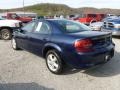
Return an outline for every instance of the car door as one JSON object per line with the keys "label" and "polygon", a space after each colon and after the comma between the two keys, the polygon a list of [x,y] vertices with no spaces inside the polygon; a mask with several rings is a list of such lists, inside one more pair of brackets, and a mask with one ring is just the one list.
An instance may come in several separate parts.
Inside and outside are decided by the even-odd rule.
{"label": "car door", "polygon": [[29,50],[27,49],[29,49],[28,46],[28,40],[30,36],[29,36],[32,31],[35,27],[36,25],[36,21],[33,21],[29,23],[19,30],[18,31],[16,37],[17,42],[19,46],[23,49]]}
{"label": "car door", "polygon": [[30,36],[28,40],[27,43],[28,41],[29,50],[33,53],[37,54],[38,55],[42,55],[42,50],[45,44],[50,41],[51,33],[51,27],[49,23],[45,21],[39,21],[37,25],[34,29],[32,33],[30,33],[31,38]]}

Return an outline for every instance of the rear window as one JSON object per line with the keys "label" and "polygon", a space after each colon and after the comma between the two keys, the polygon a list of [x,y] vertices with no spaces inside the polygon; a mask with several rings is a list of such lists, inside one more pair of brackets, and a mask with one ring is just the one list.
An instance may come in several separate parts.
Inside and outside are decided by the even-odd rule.
{"label": "rear window", "polygon": [[69,20],[54,20],[54,22],[58,24],[61,29],[65,32],[70,33],[74,33],[88,30],[92,30],[87,26],[78,22],[73,21]]}

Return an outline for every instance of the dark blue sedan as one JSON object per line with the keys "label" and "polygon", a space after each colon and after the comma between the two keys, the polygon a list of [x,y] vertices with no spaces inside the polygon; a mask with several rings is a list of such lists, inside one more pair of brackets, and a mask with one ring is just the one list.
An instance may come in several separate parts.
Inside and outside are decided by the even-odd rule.
{"label": "dark blue sedan", "polygon": [[52,73],[59,74],[63,71],[64,67],[64,65],[69,65],[75,68],[83,68],[92,66],[109,61],[114,55],[114,48],[115,46],[113,42],[112,43],[112,38],[111,33],[107,32],[92,31],[90,28],[78,22],[76,22],[68,20],[55,20],[51,19],[53,20],[39,20],[33,21],[27,24],[27,25],[20,29],[15,31],[14,34],[12,41],[12,45],[13,49],[17,50],[18,49],[24,49],[35,54],[43,57],[46,59],[46,63],[48,68]]}

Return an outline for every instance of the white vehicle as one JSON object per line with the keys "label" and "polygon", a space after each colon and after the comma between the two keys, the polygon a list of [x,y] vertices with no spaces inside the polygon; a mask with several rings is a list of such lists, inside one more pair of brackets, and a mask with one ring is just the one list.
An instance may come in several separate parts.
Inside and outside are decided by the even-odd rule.
{"label": "white vehicle", "polygon": [[105,21],[103,25],[102,30],[103,31],[111,32],[113,36],[120,36],[120,18],[115,18],[117,19],[112,19],[108,21]]}
{"label": "white vehicle", "polygon": [[90,28],[92,28],[94,30],[101,31],[101,29],[105,21],[111,20],[114,19],[118,19],[118,16],[110,16],[105,18],[100,22],[98,22],[90,23]]}
{"label": "white vehicle", "polygon": [[18,28],[21,27],[22,23],[21,21],[17,20],[0,20],[0,38],[6,40],[8,40],[12,38],[12,36],[13,30]]}
{"label": "white vehicle", "polygon": [[91,29],[95,30],[100,31],[103,24],[103,22],[94,22],[96,23],[91,23],[90,26]]}

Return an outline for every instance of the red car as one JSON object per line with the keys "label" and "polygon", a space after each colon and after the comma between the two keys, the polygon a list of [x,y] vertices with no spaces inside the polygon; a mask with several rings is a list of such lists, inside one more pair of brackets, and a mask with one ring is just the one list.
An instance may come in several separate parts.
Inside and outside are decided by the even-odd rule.
{"label": "red car", "polygon": [[32,21],[32,18],[28,17],[21,17],[15,13],[8,13],[4,16],[6,19],[15,20],[19,20],[23,22],[24,23],[26,23]]}
{"label": "red car", "polygon": [[106,15],[104,14],[81,14],[80,16],[74,19],[75,20],[85,24],[88,25],[91,23],[100,21],[104,18],[105,18]]}

